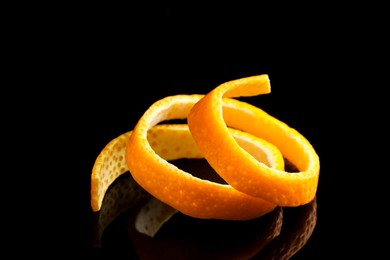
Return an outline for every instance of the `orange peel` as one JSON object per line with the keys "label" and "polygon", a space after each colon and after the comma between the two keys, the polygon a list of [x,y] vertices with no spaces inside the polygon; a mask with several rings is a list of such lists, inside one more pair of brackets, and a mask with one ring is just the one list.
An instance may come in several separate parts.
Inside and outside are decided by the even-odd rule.
{"label": "orange peel", "polygon": [[[99,211],[107,189],[116,178],[128,171],[141,187],[160,201],[187,215],[198,218],[210,218],[232,220],[244,220],[259,217],[273,210],[277,206],[298,206],[306,204],[313,200],[316,194],[318,184],[320,164],[318,155],[308,140],[296,130],[257,107],[234,98],[271,93],[268,75],[259,75],[231,81],[222,84],[204,95],[197,94],[169,96],[154,102],[138,121],[134,129],[115,138],[102,150],[95,162],[91,177],[91,203],[93,211]],[[222,184],[198,178],[169,162],[181,158],[205,158],[211,166],[227,183]],[[287,172],[284,167],[284,158],[298,168],[298,172]],[[163,122],[176,119],[187,119],[187,124],[164,124]]]}
{"label": "orange peel", "polygon": [[[128,141],[133,132],[129,131],[111,140],[102,150],[95,161],[91,177],[91,203],[92,209],[95,213],[101,209],[102,202],[108,188],[119,176],[129,171],[125,159],[125,152]],[[157,156],[161,156],[164,160],[173,160],[181,158],[203,158],[203,156],[194,142],[188,128],[188,125],[178,124],[163,124],[152,127],[147,133],[147,141]],[[243,147],[256,156],[260,160],[268,164],[278,168],[284,168],[284,163],[281,154],[273,145],[263,140],[234,129],[229,129],[242,147]],[[261,212],[266,212],[273,209],[275,206],[267,202]],[[134,156],[133,151],[128,156]]]}
{"label": "orange peel", "polygon": [[[239,191],[252,196],[260,198],[280,206],[297,206],[309,203],[315,197],[319,178],[319,157],[310,142],[296,130],[292,128],[258,108],[245,102],[233,99],[237,97],[253,96],[270,93],[270,83],[268,75],[259,75],[226,82],[216,87],[195,104],[188,115],[188,124],[192,135],[199,148],[209,163],[226,182]],[[270,167],[256,159],[239,146],[227,128],[232,127],[266,140],[278,147],[282,154],[300,170],[296,173],[290,173],[283,170]]]}
{"label": "orange peel", "polygon": [[[203,154],[198,149],[186,124],[170,125],[176,129],[175,135],[180,137],[174,141],[170,138],[168,142],[159,142],[160,135],[168,128],[158,128],[165,126],[161,122],[174,119],[185,119],[192,108],[205,95],[180,95],[165,97],[152,104],[139,120],[129,138],[126,149],[126,162],[130,172],[137,183],[156,198],[187,215],[198,218],[210,218],[234,220],[245,220],[261,216],[273,210],[277,206],[270,202],[238,191],[228,184],[221,184],[198,178],[180,169],[168,161],[180,158],[203,158]],[[229,131],[246,151],[254,156],[263,154],[257,158],[263,163],[280,170],[284,169],[284,163],[282,155],[274,145],[254,136],[236,129],[230,129]],[[148,139],[151,130],[155,137],[155,141]],[[191,147],[191,152],[185,151],[184,147]],[[152,145],[161,145],[160,150]],[[183,145],[186,140],[189,144]]]}
{"label": "orange peel", "polygon": [[128,171],[127,165],[125,161],[125,151],[127,142],[130,135],[132,131],[129,131],[115,138],[108,143],[101,151],[97,157],[94,164],[92,169],[91,180],[91,188],[90,192],[91,197],[90,202],[92,209],[95,212],[100,210],[102,205],[103,200],[107,190],[112,183],[121,175]]}

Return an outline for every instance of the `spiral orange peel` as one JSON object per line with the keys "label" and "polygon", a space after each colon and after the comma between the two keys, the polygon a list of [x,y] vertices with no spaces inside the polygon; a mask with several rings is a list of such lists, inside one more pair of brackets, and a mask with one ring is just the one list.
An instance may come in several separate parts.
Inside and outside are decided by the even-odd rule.
{"label": "spiral orange peel", "polygon": [[[194,105],[188,116],[188,123],[192,136],[209,163],[222,178],[234,188],[246,194],[261,198],[281,206],[297,206],[309,203],[316,196],[319,174],[319,158],[312,145],[299,132],[254,106],[231,98],[270,93],[270,83],[267,74],[239,79],[224,83],[215,88]],[[297,173],[290,173],[283,170],[270,167],[260,162],[243,150],[237,143],[228,131],[228,126],[239,129],[258,137],[263,138],[278,147],[282,154],[301,171]]]}
{"label": "spiral orange peel", "polygon": [[[105,194],[110,185],[121,175],[129,171],[125,159],[125,149],[130,136],[134,133],[130,131],[110,141],[100,153],[95,162],[92,173],[91,182],[91,203],[93,211],[99,211]],[[153,151],[164,160],[173,160],[181,158],[189,158],[193,159],[204,158],[194,141],[186,124],[162,124],[152,127],[147,133],[147,142]],[[284,162],[281,154],[277,148],[271,144],[265,141],[235,129],[229,129],[241,146],[266,164],[281,169],[284,167]],[[227,208],[233,209],[236,203],[244,204],[250,202],[258,204],[259,208],[256,214],[262,215],[274,209],[276,205],[269,203],[262,203],[263,201],[251,198],[238,192],[228,187],[228,194],[233,194],[236,200],[223,199],[227,201],[222,203]],[[178,187],[173,186],[172,195],[178,190]],[[222,189],[227,185],[214,184]],[[201,183],[203,180],[193,177]],[[205,196],[215,196],[210,193]],[[130,156],[135,155],[132,151]],[[205,213],[202,216],[206,218]]]}
{"label": "spiral orange peel", "polygon": [[[120,175],[128,171],[139,185],[156,198],[184,214],[198,218],[210,218],[232,220],[244,220],[259,217],[271,211],[277,206],[298,206],[308,203],[315,197],[319,174],[319,158],[311,144],[297,131],[253,105],[234,99],[241,96],[253,96],[270,92],[270,84],[267,74],[235,80],[221,84],[205,95],[198,94],[169,96],[161,99],[152,104],[138,121],[134,129],[114,139],[102,150],[94,164],[91,179],[91,203],[93,211],[99,210],[105,193],[111,183]],[[205,158],[218,174],[225,180],[226,184],[217,183],[199,178],[176,167],[169,161],[181,158]],[[296,174],[284,171],[284,157],[300,169]],[[187,119],[188,124],[163,124],[171,119]]]}
{"label": "spiral orange peel", "polygon": [[[201,99],[204,95],[176,95],[161,99],[150,106],[137,123],[128,141],[126,153],[126,161],[130,172],[137,183],[156,198],[187,215],[198,218],[237,219],[249,219],[264,215],[274,209],[276,205],[262,199],[253,197],[238,191],[229,185],[212,182],[198,178],[193,175],[178,168],[164,158],[172,160],[185,157],[190,158],[199,158],[203,157],[202,153],[195,154],[182,153],[180,149],[176,149],[174,143],[169,143],[170,149],[166,148],[165,150],[179,151],[166,158],[160,156],[147,138],[147,134],[160,123],[167,120],[180,119],[185,119],[194,104]],[[238,136],[242,146],[255,155],[264,153],[268,156],[273,156],[273,160],[269,160],[273,167],[281,169],[285,167],[281,153],[273,145],[266,143],[270,147],[267,151],[263,149],[265,142],[242,131],[231,129]],[[193,141],[191,133],[187,131],[188,135],[185,139]],[[186,130],[188,125],[182,125]],[[191,147],[197,147],[194,142]],[[255,145],[262,142],[262,146]]]}

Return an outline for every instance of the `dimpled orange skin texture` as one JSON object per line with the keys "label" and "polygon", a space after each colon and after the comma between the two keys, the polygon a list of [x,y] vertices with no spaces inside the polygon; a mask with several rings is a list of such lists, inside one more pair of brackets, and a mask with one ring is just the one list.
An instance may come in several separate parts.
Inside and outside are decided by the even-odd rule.
{"label": "dimpled orange skin texture", "polygon": [[[200,100],[204,95],[177,95],[164,98],[154,103],[143,115],[135,126],[127,144],[126,153],[126,161],[130,172],[138,184],[155,197],[167,204],[187,215],[198,218],[210,218],[236,220],[243,220],[250,219],[261,216],[273,210],[276,206],[275,204],[240,192],[228,185],[216,183],[198,178],[178,168],[163,158],[158,155],[147,138],[147,134],[152,127],[165,120],[176,119],[185,119],[194,104]],[[186,157],[186,152],[179,152],[176,157]],[[273,167],[282,169],[285,164],[275,164]],[[274,159],[274,162],[281,162],[283,159],[280,153],[279,159]],[[197,155],[188,156],[194,158],[204,155],[200,153]],[[181,151],[174,146],[170,146],[177,151]],[[252,146],[249,141],[247,146]],[[195,142],[191,146],[196,147]],[[165,157],[171,159],[175,157]]]}
{"label": "dimpled orange skin texture", "polygon": [[[220,85],[211,91],[195,104],[188,116],[188,124],[193,137],[203,154],[210,164],[221,177],[234,188],[246,194],[261,198],[280,206],[298,206],[311,202],[315,196],[317,188],[319,175],[319,158],[312,146],[299,132],[256,107],[232,98],[242,96],[253,96],[270,92],[270,83],[267,75],[260,75],[232,81]],[[279,169],[273,169],[261,163],[240,148],[227,129],[228,126],[236,128],[264,139],[275,145],[287,159],[297,166],[300,172],[296,173],[289,173]]]}
{"label": "dimpled orange skin texture", "polygon": [[125,160],[125,152],[126,146],[128,139],[132,132],[130,131],[115,138],[109,142],[99,154],[95,162],[92,170],[91,179],[91,206],[93,211],[99,211],[101,207],[104,196],[108,188],[112,183],[115,179],[124,173],[128,170]]}
{"label": "dimpled orange skin texture", "polygon": [[[108,143],[100,153],[97,158],[94,165],[91,176],[91,208],[95,212],[100,210],[107,190],[112,183],[121,175],[129,171],[125,159],[125,151],[127,143],[132,131],[129,131],[115,138]],[[148,131],[147,137],[148,141],[155,152],[165,160],[174,160],[180,158],[203,158],[203,156],[194,142],[187,125],[179,125],[163,124],[155,126]],[[267,162],[267,164],[277,168],[284,168],[284,162],[281,154],[276,147],[265,141],[248,134],[233,129],[229,129],[239,144],[249,152],[255,156],[260,161]]]}

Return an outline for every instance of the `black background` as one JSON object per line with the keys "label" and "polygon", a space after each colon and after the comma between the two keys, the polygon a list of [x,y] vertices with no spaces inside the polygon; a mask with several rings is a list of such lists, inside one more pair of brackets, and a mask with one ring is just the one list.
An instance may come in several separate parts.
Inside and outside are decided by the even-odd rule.
{"label": "black background", "polygon": [[384,190],[374,188],[366,174],[370,161],[359,151],[362,132],[369,136],[367,124],[372,120],[361,105],[373,100],[367,96],[362,97],[372,77],[370,57],[376,57],[375,46],[367,49],[360,43],[363,38],[373,38],[376,34],[358,12],[352,12],[346,8],[329,6],[311,7],[310,12],[295,6],[299,11],[292,11],[292,6],[282,6],[283,11],[265,6],[192,6],[161,4],[146,6],[120,6],[91,4],[76,6],[50,6],[49,11],[35,5],[32,13],[27,5],[15,12],[20,19],[11,20],[17,27],[8,39],[12,50],[8,68],[17,68],[12,82],[18,98],[23,99],[21,115],[27,120],[12,119],[22,137],[22,159],[28,167],[22,167],[23,177],[19,189],[30,192],[22,197],[22,208],[11,203],[12,210],[21,210],[21,214],[10,215],[19,224],[11,227],[9,241],[16,242],[19,248],[38,255],[81,255],[98,257],[99,252],[91,248],[92,212],[89,203],[90,176],[94,161],[105,145],[115,137],[133,128],[140,116],[152,103],[165,96],[176,94],[206,93],[221,83],[247,76],[268,74],[271,81],[271,94],[247,98],[246,101],[255,105],[301,132],[312,144],[320,156],[321,168],[318,192],[318,221],[314,234],[296,259],[313,259],[354,255],[363,251],[374,254],[379,252],[370,245],[378,246],[375,232],[385,221],[370,221],[383,218],[384,214],[376,205]]}

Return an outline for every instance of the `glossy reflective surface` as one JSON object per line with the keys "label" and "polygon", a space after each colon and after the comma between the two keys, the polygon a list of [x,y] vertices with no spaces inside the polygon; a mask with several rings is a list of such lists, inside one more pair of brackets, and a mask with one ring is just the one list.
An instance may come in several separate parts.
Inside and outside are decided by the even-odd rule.
{"label": "glossy reflective surface", "polygon": [[[309,204],[294,208],[286,208],[278,207],[273,211],[262,217],[247,221],[236,221],[196,219],[175,211],[165,204],[154,199],[133,180],[130,174],[126,173],[118,178],[107,191],[100,213],[94,214],[93,245],[96,254],[108,257],[121,256],[133,259],[289,259],[304,249],[306,244],[310,239],[315,229],[317,221],[317,202],[316,198]],[[173,163],[185,170],[203,178],[219,182],[223,182],[208,165],[205,160],[178,160]],[[143,223],[142,230],[135,224],[140,221]],[[293,167],[287,163],[286,168],[293,172]],[[147,214],[139,214],[146,209]],[[160,225],[156,227],[155,223],[160,221]],[[158,218],[163,215],[169,216],[165,218]]]}

